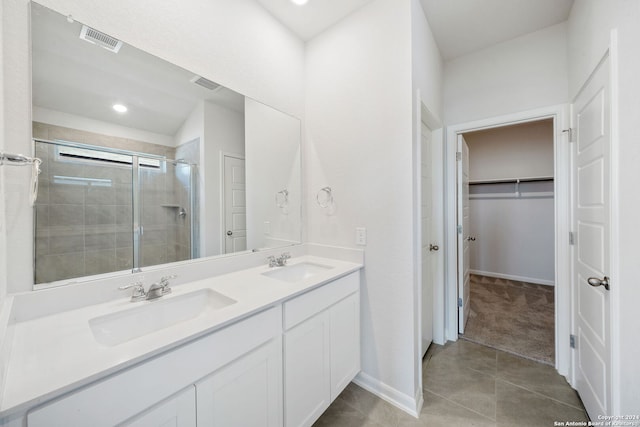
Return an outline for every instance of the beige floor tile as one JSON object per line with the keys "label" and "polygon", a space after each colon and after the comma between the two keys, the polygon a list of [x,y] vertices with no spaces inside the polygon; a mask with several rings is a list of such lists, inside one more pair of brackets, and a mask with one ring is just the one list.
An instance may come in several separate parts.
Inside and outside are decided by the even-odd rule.
{"label": "beige floor tile", "polygon": [[312,426],[317,427],[327,426],[334,427],[388,427],[373,421],[345,402],[345,400],[340,397],[338,397],[318,420]]}
{"label": "beige floor tile", "polygon": [[496,385],[497,399],[496,417],[498,426],[538,427],[553,426],[555,421],[587,421],[584,411],[575,408],[558,402],[521,388],[498,380]]}
{"label": "beige floor tile", "polygon": [[432,360],[446,360],[456,364],[458,366],[479,371],[485,374],[495,375],[497,366],[496,357],[496,350],[482,345],[463,340],[460,340],[447,346],[442,349],[433,355]]}
{"label": "beige floor tile", "polygon": [[340,396],[347,404],[355,409],[372,421],[377,422],[385,426],[394,426],[398,424],[399,418],[404,412],[387,402],[379,398],[373,394],[352,383],[345,388]]}
{"label": "beige floor tile", "polygon": [[418,420],[412,417],[402,419],[397,427],[495,427],[495,422],[474,412],[460,406],[441,397],[426,391],[424,397],[425,402]]}
{"label": "beige floor tile", "polygon": [[580,409],[583,409],[582,404],[577,394],[562,376],[558,374],[553,367],[502,352],[498,352],[497,359],[497,378],[505,381],[544,395]]}
{"label": "beige floor tile", "polygon": [[575,421],[586,420],[585,412],[577,395],[566,382],[552,367],[476,344],[461,340],[442,346],[432,345],[423,361],[423,385],[425,402],[419,418],[413,417],[354,384],[349,385],[317,422],[315,426],[384,427],[448,427],[465,426],[492,427],[501,426],[536,427],[553,426],[553,421]]}
{"label": "beige floor tile", "polygon": [[495,419],[496,398],[495,391],[495,377],[466,367],[461,362],[446,356],[445,351],[436,357],[432,358],[427,367],[427,371],[424,375],[423,382],[423,389],[446,398],[490,418]]}

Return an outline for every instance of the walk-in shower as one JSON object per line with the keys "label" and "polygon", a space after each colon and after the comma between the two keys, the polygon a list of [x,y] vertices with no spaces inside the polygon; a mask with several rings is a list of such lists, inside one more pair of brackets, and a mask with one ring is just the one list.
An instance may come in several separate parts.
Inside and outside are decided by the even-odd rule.
{"label": "walk-in shower", "polygon": [[196,179],[197,166],[186,162],[149,154],[68,142],[34,139],[36,156],[42,160],[35,219],[35,284],[125,270],[135,270],[148,266],[190,259],[198,257],[198,219]]}

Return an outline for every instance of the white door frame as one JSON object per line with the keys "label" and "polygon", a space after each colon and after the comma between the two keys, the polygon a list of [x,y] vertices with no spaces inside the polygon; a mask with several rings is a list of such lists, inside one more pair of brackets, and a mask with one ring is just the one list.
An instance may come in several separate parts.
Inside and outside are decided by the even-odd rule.
{"label": "white door frame", "polygon": [[[420,413],[423,401],[422,394],[422,354],[421,350],[422,342],[422,277],[421,264],[422,242],[421,207],[421,148],[422,128],[423,122],[432,132],[432,155],[436,158],[443,158],[443,136],[442,122],[422,101],[420,90],[417,90],[415,96],[413,144],[413,224],[414,234],[413,238],[414,292],[414,347],[415,351],[414,360],[414,376],[416,388],[416,414]],[[444,295],[444,280],[434,280],[433,322],[434,328],[433,342],[437,344],[444,344],[446,340],[443,333],[444,329],[444,302],[439,302]],[[436,224],[444,222],[444,209],[438,215],[434,215],[433,219]],[[436,241],[443,242],[443,230],[438,230],[433,237]],[[435,176],[439,171],[435,170],[432,179],[436,181]],[[436,163],[432,159],[432,164]]]}
{"label": "white door frame", "polygon": [[568,142],[568,134],[562,131],[569,127],[568,105],[562,104],[454,125],[446,127],[445,162],[445,291],[444,301],[435,301],[435,304],[442,304],[445,308],[445,319],[444,334],[447,340],[456,341],[458,337],[457,286],[457,269],[456,168],[457,134],[547,119],[554,119],[554,150],[555,248],[555,338],[556,361],[555,366],[559,373],[565,376],[569,374],[570,360],[570,352],[569,339],[571,327],[571,254],[569,242],[570,222],[570,149]]}

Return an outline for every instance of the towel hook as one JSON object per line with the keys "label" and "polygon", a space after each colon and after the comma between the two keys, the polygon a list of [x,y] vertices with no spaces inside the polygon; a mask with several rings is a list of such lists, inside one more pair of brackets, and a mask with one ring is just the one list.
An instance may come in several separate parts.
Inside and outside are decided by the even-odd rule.
{"label": "towel hook", "polygon": [[289,190],[285,189],[281,190],[276,193],[276,206],[282,210],[282,212],[287,213],[287,208],[289,205]]}

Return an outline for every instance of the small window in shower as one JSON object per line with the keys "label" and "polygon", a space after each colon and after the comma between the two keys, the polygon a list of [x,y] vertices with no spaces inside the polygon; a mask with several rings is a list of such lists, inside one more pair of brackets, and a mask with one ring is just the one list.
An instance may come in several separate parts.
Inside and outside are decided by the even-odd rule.
{"label": "small window in shower", "polygon": [[[56,154],[63,162],[65,159],[82,162],[100,162],[127,165],[132,165],[133,161],[133,157],[130,155],[75,147],[61,146],[56,146]],[[162,163],[161,159],[147,158],[142,157],[139,161],[139,166],[144,167],[149,167],[159,169]]]}

